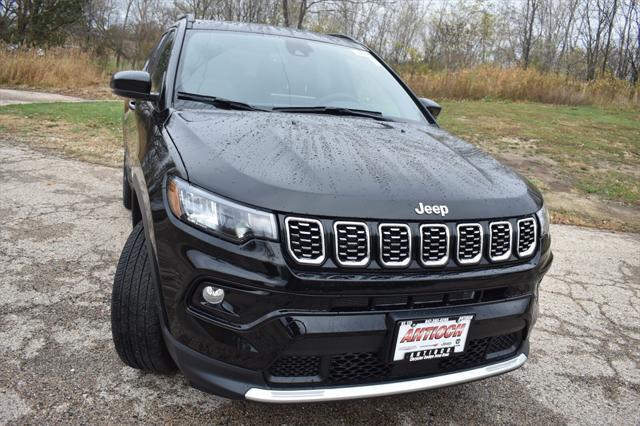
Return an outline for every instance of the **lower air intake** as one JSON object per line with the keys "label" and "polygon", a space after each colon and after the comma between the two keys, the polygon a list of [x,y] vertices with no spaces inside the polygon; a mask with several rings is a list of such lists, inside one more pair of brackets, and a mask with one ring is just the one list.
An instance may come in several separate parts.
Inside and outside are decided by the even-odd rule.
{"label": "lower air intake", "polygon": [[380,360],[378,356],[374,353],[361,352],[363,353],[348,353],[332,356],[330,362],[330,368],[328,377],[328,381],[334,383],[347,383],[351,384],[379,380],[385,378],[389,373],[390,365]]}
{"label": "lower air intake", "polygon": [[286,356],[281,358],[280,358],[270,367],[269,372],[272,376],[281,377],[304,377],[317,376],[319,373],[321,356]]}

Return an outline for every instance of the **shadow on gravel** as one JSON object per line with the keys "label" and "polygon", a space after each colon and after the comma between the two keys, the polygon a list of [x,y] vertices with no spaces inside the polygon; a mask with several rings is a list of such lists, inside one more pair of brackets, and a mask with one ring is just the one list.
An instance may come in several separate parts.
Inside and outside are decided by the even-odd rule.
{"label": "shadow on gravel", "polygon": [[381,424],[418,424],[441,423],[490,424],[512,423],[525,424],[566,424],[566,419],[555,414],[531,397],[526,385],[508,376],[450,388],[365,400],[310,404],[272,405],[241,401],[236,401],[220,404],[214,421],[234,423],[239,422],[250,424],[266,423],[279,424]]}

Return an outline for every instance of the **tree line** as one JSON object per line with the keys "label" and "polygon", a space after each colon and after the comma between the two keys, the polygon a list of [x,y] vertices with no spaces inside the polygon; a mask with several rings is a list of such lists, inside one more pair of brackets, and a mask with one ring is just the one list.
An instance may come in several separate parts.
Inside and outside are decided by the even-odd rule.
{"label": "tree line", "polygon": [[114,58],[118,67],[125,61],[139,67],[163,29],[181,15],[191,13],[197,18],[262,23],[330,33],[342,33],[362,41],[392,63],[417,65],[436,70],[455,70],[483,65],[532,68],[545,72],[556,72],[587,80],[611,76],[638,84],[640,69],[640,0],[301,0],[0,0],[0,39],[10,48],[64,46],[90,50],[101,58]]}

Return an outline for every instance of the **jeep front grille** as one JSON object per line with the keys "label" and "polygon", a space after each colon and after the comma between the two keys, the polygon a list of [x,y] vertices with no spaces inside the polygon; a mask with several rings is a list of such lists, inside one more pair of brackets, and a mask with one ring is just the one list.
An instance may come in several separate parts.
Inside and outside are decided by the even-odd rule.
{"label": "jeep front grille", "polygon": [[334,233],[336,260],[339,265],[344,266],[361,266],[365,265],[369,262],[370,252],[369,231],[366,223],[339,221],[334,223]]}
{"label": "jeep front grille", "polygon": [[498,222],[492,222],[489,229],[490,233],[490,251],[489,255],[491,261],[503,261],[508,259],[511,255],[511,240],[512,242],[511,224],[507,221],[502,221]]}
{"label": "jeep front grille", "polygon": [[517,221],[517,253],[520,258],[532,255],[536,248],[537,232],[535,219],[531,217],[529,218],[521,219]]}
{"label": "jeep front grille", "polygon": [[457,258],[459,263],[464,265],[471,264],[475,264],[479,262],[482,256],[483,236],[483,231],[481,225],[476,223],[458,224],[457,227]]}
{"label": "jeep front grille", "polygon": [[424,266],[441,266],[447,263],[449,256],[449,231],[447,226],[443,224],[437,224],[433,225],[420,225],[420,260]]}
{"label": "jeep front grille", "polygon": [[405,224],[379,224],[379,238],[380,260],[383,265],[387,267],[400,267],[407,266],[411,261],[411,232],[409,226]]}
{"label": "jeep front grille", "polygon": [[288,244],[289,253],[298,263],[314,265],[321,264],[325,258],[325,254],[324,233],[322,224],[318,220],[303,218],[288,217],[285,222]]}
{"label": "jeep front grille", "polygon": [[[532,256],[538,247],[538,224],[534,216],[529,217],[466,223],[386,223],[359,221],[332,221],[328,219],[318,220],[309,218],[289,217],[284,219],[286,251],[295,262],[303,265],[314,266],[323,265],[328,257],[327,268],[348,267],[376,270],[396,267],[452,269],[456,267],[451,260],[461,266],[487,265],[492,262],[512,262]],[[377,229],[376,236],[369,233],[373,229]],[[414,248],[414,240],[418,247]]]}

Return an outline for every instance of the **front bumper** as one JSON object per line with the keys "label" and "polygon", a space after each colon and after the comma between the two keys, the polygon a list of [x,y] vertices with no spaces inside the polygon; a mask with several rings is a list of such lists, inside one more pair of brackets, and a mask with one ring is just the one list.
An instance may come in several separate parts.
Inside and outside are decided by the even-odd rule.
{"label": "front bumper", "polygon": [[460,384],[500,375],[514,370],[522,366],[527,360],[528,342],[524,342],[516,354],[500,361],[494,362],[474,368],[413,379],[408,379],[372,384],[345,386],[294,388],[296,389],[273,388],[264,383],[261,374],[234,366],[222,363],[195,351],[175,340],[165,328],[164,337],[171,354],[183,373],[194,387],[210,393],[236,399],[243,398],[259,402],[276,403],[292,403],[321,402],[376,397],[427,390]]}
{"label": "front bumper", "polygon": [[[165,341],[177,365],[194,387],[229,398],[244,398],[270,402],[319,401],[385,395],[451,385],[504,373],[522,365],[528,353],[528,335],[536,319],[538,285],[553,261],[547,240],[540,244],[545,248],[527,262],[494,269],[470,268],[454,273],[392,271],[381,273],[295,270],[288,262],[279,243],[252,241],[239,247],[202,233],[170,217],[156,217],[157,264],[163,304]],[[410,364],[389,362],[389,354],[396,325],[399,320],[429,318],[474,314],[464,355],[445,362],[421,361]],[[225,303],[213,308],[201,302],[199,295],[205,283],[213,283],[226,291]],[[473,297],[459,298],[470,291]]]}
{"label": "front bumper", "polygon": [[419,379],[361,386],[354,386],[314,389],[277,390],[258,388],[250,388],[245,395],[246,399],[260,402],[279,403],[325,402],[330,401],[376,397],[426,390],[460,384],[495,376],[517,369],[525,363],[528,357],[522,353],[510,359],[485,366],[463,371]]}
{"label": "front bumper", "polygon": [[[266,356],[269,360],[264,368],[246,368],[250,362],[242,350],[235,351],[236,362],[229,363],[195,350],[180,342],[165,328],[165,341],[176,363],[193,386],[204,391],[231,398],[243,398],[275,402],[314,401],[388,395],[462,383],[504,373],[522,365],[528,354],[528,334],[537,316],[537,303],[534,298],[525,296],[502,302],[430,309],[334,315],[298,313],[275,318],[266,325],[258,326],[257,331],[238,334],[251,342],[262,339],[266,344],[259,347],[266,353],[273,349],[273,355]],[[474,314],[465,352],[445,359],[415,362],[390,362],[386,356],[391,346],[396,323],[400,320],[459,315]],[[295,324],[298,333],[281,339],[281,330],[292,330],[286,326]],[[317,366],[310,371],[307,364],[311,358],[317,360]]]}

